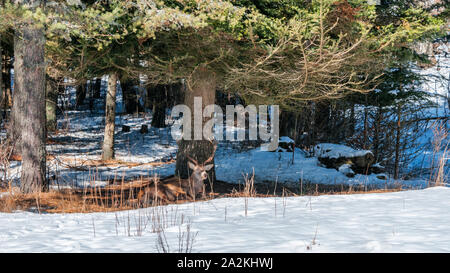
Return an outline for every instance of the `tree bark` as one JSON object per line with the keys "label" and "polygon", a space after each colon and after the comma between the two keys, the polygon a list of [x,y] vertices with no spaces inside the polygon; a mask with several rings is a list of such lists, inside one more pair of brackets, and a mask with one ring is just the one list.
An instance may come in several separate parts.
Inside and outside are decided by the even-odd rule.
{"label": "tree bark", "polygon": [[363,138],[363,149],[368,149],[368,112],[368,98],[366,94],[365,98],[364,113],[364,121]]}
{"label": "tree bark", "polygon": [[108,87],[106,99],[105,122],[105,129],[103,145],[102,152],[102,160],[109,160],[115,158],[114,151],[114,139],[115,121],[116,99],[117,73],[110,73],[108,81]]}
{"label": "tree bark", "polygon": [[394,178],[395,180],[399,179],[400,167],[400,162],[401,136],[401,129],[402,131],[401,122],[401,106],[400,103],[397,107],[397,121],[396,134],[395,149],[395,153],[394,172]]}
{"label": "tree bark", "polygon": [[10,55],[7,61],[5,61],[5,76],[4,80],[5,86],[5,103],[6,107],[12,107],[13,96],[12,93],[12,76],[11,72],[12,66],[12,58]]}
{"label": "tree bark", "polygon": [[[21,123],[24,118],[22,117],[23,111],[26,107],[24,95],[25,91],[22,92],[22,85],[24,84],[19,84],[20,79],[21,75],[25,75],[20,66],[24,64],[23,55],[21,52],[24,46],[23,43],[18,43],[18,39],[20,41],[24,38],[16,36],[19,34],[17,33],[14,37],[14,49],[13,47],[15,61],[13,65],[15,69],[16,73],[14,77],[14,81],[13,86],[14,91],[10,90],[11,104],[11,118],[9,129],[7,133],[9,142],[13,145],[13,154],[17,155],[21,155],[22,146],[21,145],[21,140],[22,136],[21,131],[24,125]],[[8,65],[8,61],[5,55],[5,91],[8,92],[7,88],[9,87],[11,90],[11,79],[10,68]],[[5,100],[5,109],[7,103]]]}
{"label": "tree bark", "polygon": [[123,97],[123,102],[125,106],[125,110],[127,114],[133,114],[141,112],[143,112],[143,109],[138,100],[138,95],[135,86],[138,84],[134,81],[129,79],[125,79],[121,78],[120,81]]}
{"label": "tree bark", "polygon": [[356,122],[355,113],[355,105],[353,102],[351,109],[349,129],[349,133],[348,137],[353,137],[355,133]]}
{"label": "tree bark", "polygon": [[[3,80],[2,75],[3,77],[3,55],[1,41],[1,33],[0,36],[0,110],[3,108],[4,104],[3,102],[4,98],[4,93]],[[1,124],[3,117],[3,112],[4,111],[0,112],[0,124]]]}
{"label": "tree bark", "polygon": [[81,106],[83,103],[86,97],[87,86],[87,83],[83,83],[79,85],[78,85],[76,89],[76,106],[77,108]]}
{"label": "tree bark", "polygon": [[153,88],[152,89],[152,95],[154,99],[153,108],[152,127],[158,128],[162,128],[166,127],[166,126],[165,122],[166,118],[167,96],[168,88],[171,88],[170,85],[158,85]]}
{"label": "tree bark", "polygon": [[315,142],[319,142],[328,141],[331,135],[330,128],[330,117],[331,105],[329,101],[319,101],[315,103],[314,120],[314,126],[315,130],[314,137]]}
{"label": "tree bark", "polygon": [[380,155],[380,150],[381,140],[380,136],[381,132],[381,124],[383,113],[383,108],[380,106],[378,106],[376,116],[374,130],[373,153],[374,151],[375,162],[379,162],[381,158]]}
{"label": "tree bark", "polygon": [[292,139],[296,142],[298,142],[298,118],[299,114],[294,112],[284,111],[280,111],[280,136],[287,136]]}
{"label": "tree bark", "polygon": [[51,80],[52,79],[47,79],[46,90],[46,122],[47,130],[48,132],[52,132],[56,130],[57,125],[56,108],[57,110],[58,88],[57,83]]}
{"label": "tree bark", "polygon": [[3,68],[2,72],[3,74],[2,76],[3,80],[2,85],[3,83],[3,93],[4,95],[3,106],[5,112],[7,108],[12,106],[11,82],[11,57],[5,54],[7,53],[5,51]]}
{"label": "tree bark", "polygon": [[101,94],[101,77],[97,78],[96,77],[95,83],[93,89],[93,98],[97,99],[100,98]]}
{"label": "tree bark", "polygon": [[14,107],[14,127],[16,135],[20,137],[20,144],[22,152],[21,191],[25,193],[30,193],[49,189],[46,179],[46,145],[45,88],[45,63],[44,54],[45,40],[43,28],[32,23],[24,24],[21,29],[16,30],[14,47],[15,61],[14,66],[15,70]]}
{"label": "tree bark", "polygon": [[3,101],[2,99],[0,108],[3,108],[2,115],[5,119],[6,117],[7,109],[12,106],[11,82],[10,66],[11,66],[8,61],[9,57],[6,52],[5,53],[2,57],[2,77],[1,75],[2,80],[0,84],[2,85],[3,95]]}
{"label": "tree bark", "polygon": [[[208,164],[214,164],[214,144],[208,140],[204,139],[202,134],[202,140],[194,140],[194,123],[193,119],[194,113],[194,97],[202,97],[202,112],[206,105],[210,105],[215,103],[216,79],[214,73],[210,71],[205,67],[199,67],[192,77],[192,82],[189,89],[185,93],[185,104],[190,108],[192,113],[191,118],[192,130],[191,140],[187,140],[183,139],[178,142],[178,149],[175,174],[183,178],[188,178],[191,173],[187,165],[189,156],[197,161],[201,164],[205,162],[206,160],[211,159]],[[215,168],[212,168],[208,173],[208,175],[210,182],[215,182]],[[202,118],[201,123],[201,128],[211,118]]]}

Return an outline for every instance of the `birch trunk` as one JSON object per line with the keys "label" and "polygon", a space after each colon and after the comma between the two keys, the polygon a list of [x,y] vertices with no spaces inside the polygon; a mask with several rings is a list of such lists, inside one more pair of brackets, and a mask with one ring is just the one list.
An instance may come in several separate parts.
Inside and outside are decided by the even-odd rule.
{"label": "birch trunk", "polygon": [[102,152],[102,160],[109,160],[114,158],[114,139],[115,121],[116,99],[117,73],[110,73],[108,81],[108,87],[106,99],[105,120],[105,129],[103,145]]}

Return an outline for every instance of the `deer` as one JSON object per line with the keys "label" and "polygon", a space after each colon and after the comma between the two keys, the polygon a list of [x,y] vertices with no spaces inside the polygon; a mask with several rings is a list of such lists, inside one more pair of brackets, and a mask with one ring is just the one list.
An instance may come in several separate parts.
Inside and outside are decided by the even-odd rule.
{"label": "deer", "polygon": [[196,160],[189,156],[186,156],[189,160],[187,164],[189,168],[192,172],[189,178],[183,179],[177,176],[170,177],[160,181],[155,178],[153,182],[138,193],[138,201],[142,204],[149,203],[168,202],[166,201],[172,202],[184,199],[186,198],[194,201],[197,195],[204,193],[204,189],[205,187],[204,182],[208,177],[207,172],[211,170],[214,166],[214,164],[208,164],[213,160],[217,145],[214,145],[214,149],[211,156],[201,164]]}

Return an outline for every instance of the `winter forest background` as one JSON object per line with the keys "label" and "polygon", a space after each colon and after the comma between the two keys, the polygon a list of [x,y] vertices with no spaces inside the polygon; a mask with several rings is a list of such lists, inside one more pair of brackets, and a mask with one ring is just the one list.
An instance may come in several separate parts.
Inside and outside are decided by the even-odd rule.
{"label": "winter forest background", "polygon": [[[225,0],[25,1],[0,1],[0,227],[0,240],[6,243],[5,251],[158,251],[162,252],[221,251],[361,251],[449,251],[450,237],[428,245],[423,240],[429,225],[434,227],[426,236],[448,235],[449,160],[450,94],[449,3],[441,0],[382,0],[376,5],[364,0]],[[225,113],[226,105],[280,105],[279,148],[274,151],[261,150],[262,140],[231,141],[191,140],[174,141],[170,126],[182,123],[182,118],[171,118],[171,108],[182,103],[191,107],[195,96],[202,98],[204,105],[218,104]],[[249,230],[263,229],[268,234],[277,235],[276,228],[286,228],[286,238],[264,239],[254,235],[247,246],[239,236],[218,247],[231,230],[241,230],[240,236]],[[57,242],[38,245],[55,226],[68,243]],[[224,124],[225,132],[249,134],[249,119],[246,115],[246,124]],[[95,236],[116,236],[114,243],[86,242],[85,233]],[[153,241],[154,250],[126,239],[134,236]],[[398,212],[390,206],[409,199],[408,213]],[[392,240],[385,237],[385,223],[394,223],[390,233],[405,232]],[[364,240],[366,234],[354,233],[362,224],[374,238]],[[292,226],[302,223],[304,230],[290,236]],[[338,240],[331,226],[335,226],[345,238]],[[20,227],[17,221],[30,221],[28,229]],[[18,244],[18,238],[31,240],[28,245]],[[206,176],[199,180],[195,175],[203,172]],[[213,233],[222,226],[223,234]],[[375,219],[371,215],[385,215]]]}

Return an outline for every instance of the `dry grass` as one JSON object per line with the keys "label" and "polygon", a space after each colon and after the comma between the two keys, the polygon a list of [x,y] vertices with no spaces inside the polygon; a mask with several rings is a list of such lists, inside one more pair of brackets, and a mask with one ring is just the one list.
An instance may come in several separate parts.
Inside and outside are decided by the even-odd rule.
{"label": "dry grass", "polygon": [[[9,161],[22,161],[22,156],[20,155],[15,154],[11,154],[9,158]],[[47,161],[55,159],[55,155],[49,154],[48,155],[47,153],[46,158]]]}
{"label": "dry grass", "polygon": [[112,211],[114,210],[97,204],[92,202],[87,202],[87,200],[81,196],[70,190],[66,190],[62,191],[55,191],[35,193],[31,194],[9,193],[0,199],[0,212],[12,212],[17,210],[32,211],[55,213],[70,213],[97,212]]}
{"label": "dry grass", "polygon": [[[154,200],[154,202],[147,202],[147,200],[139,200],[139,194],[142,190],[151,185],[152,181],[148,179],[139,179],[141,180],[123,181],[104,187],[92,187],[81,189],[71,189],[51,190],[48,192],[43,192],[31,194],[21,194],[17,187],[2,188],[2,197],[0,197],[0,212],[12,212],[18,210],[53,213],[75,213],[108,212],[131,210],[144,207],[164,205],[169,204],[167,200]],[[243,197],[248,208],[248,198],[282,197],[285,203],[287,197],[305,195],[361,194],[394,192],[403,190],[401,188],[371,189],[364,187],[355,187],[339,185],[333,187],[330,185],[303,184],[304,188],[301,190],[287,187],[277,187],[280,189],[275,191],[266,184],[258,184],[254,182],[254,176],[247,177],[246,182],[243,188],[239,189],[239,185],[216,181],[215,186],[216,192],[212,194],[205,194],[202,198],[198,198],[194,201],[203,201],[218,198]],[[186,198],[169,203],[180,204],[193,201]]]}
{"label": "dry grass", "polygon": [[244,186],[243,190],[238,186],[229,185],[234,188],[228,193],[216,194],[216,197],[256,197],[260,198],[275,197],[282,197],[309,196],[332,195],[366,194],[396,192],[403,190],[400,184],[394,187],[380,188],[368,188],[363,185],[359,186],[355,186],[343,184],[321,184],[307,183],[303,182],[302,187],[298,188],[290,187],[285,185],[281,186],[274,190],[275,185],[269,185],[265,183],[257,183],[251,184],[253,188],[251,196],[249,194],[248,187]]}
{"label": "dry grass", "polygon": [[[0,200],[0,212],[11,212],[17,210],[34,211],[50,213],[78,213],[101,212],[107,212],[136,209],[144,206],[137,199],[139,191],[148,185],[150,181],[135,181],[131,183],[122,183],[118,185],[113,185],[105,187],[93,187],[81,189],[73,189],[51,190],[48,192],[41,192],[30,194],[22,194],[17,187],[12,188],[5,190]],[[164,204],[163,200],[160,200],[156,205]]]}
{"label": "dry grass", "polygon": [[[445,166],[448,159],[448,154],[449,144],[448,140],[449,136],[445,122],[437,122],[432,126],[433,132],[433,142],[432,140],[433,148],[433,157],[430,168],[430,185],[441,186],[446,184],[445,177]],[[438,154],[441,155],[435,160],[435,159]]]}
{"label": "dry grass", "polygon": [[178,242],[177,249],[173,250],[174,246],[169,243],[166,236],[165,230],[163,229],[157,232],[156,246],[156,250],[160,253],[172,253],[170,252],[179,253],[191,253],[196,238],[199,233],[191,231],[192,222],[189,219],[185,224],[185,232],[182,228],[183,224],[178,225],[179,229],[178,236]]}
{"label": "dry grass", "polygon": [[154,166],[154,167],[163,165],[167,164],[171,164],[176,161],[173,159],[169,161],[165,162],[152,162],[148,163],[138,162],[131,162],[119,160],[95,160],[93,159],[81,160],[73,158],[60,157],[56,159],[63,165],[71,169],[80,170],[89,170],[90,168],[107,167],[126,167],[131,168],[139,166]]}

